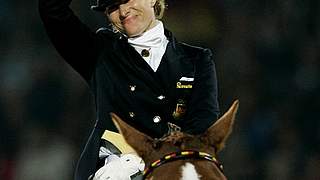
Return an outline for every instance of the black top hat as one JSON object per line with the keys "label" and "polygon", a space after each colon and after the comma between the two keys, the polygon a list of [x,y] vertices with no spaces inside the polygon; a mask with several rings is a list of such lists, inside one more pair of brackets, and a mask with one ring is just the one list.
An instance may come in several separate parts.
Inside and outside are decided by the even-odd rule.
{"label": "black top hat", "polygon": [[97,4],[92,6],[91,7],[92,10],[99,11],[105,11],[107,7],[111,5],[116,3],[117,2],[119,1],[117,0],[97,0]]}

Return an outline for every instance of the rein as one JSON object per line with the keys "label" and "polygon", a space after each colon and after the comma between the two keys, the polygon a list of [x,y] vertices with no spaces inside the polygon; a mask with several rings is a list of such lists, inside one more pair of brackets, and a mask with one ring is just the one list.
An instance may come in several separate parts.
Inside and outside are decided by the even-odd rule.
{"label": "rein", "polygon": [[143,179],[146,179],[151,173],[154,169],[160,166],[169,162],[170,162],[183,159],[200,159],[207,160],[212,162],[218,167],[221,172],[223,172],[223,167],[215,157],[207,153],[203,152],[196,151],[190,150],[186,150],[188,151],[181,151],[168,154],[163,156],[162,158],[155,161],[150,164],[150,166],[145,169],[143,173]]}

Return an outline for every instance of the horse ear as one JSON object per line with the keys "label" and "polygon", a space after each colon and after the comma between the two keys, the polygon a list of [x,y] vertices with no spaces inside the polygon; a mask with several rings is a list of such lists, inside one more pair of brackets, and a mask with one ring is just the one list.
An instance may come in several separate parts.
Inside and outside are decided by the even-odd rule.
{"label": "horse ear", "polygon": [[143,155],[152,150],[152,138],[141,132],[137,130],[125,122],[119,117],[116,114],[112,113],[111,113],[112,120],[116,126],[121,135],[123,136],[126,141],[137,153],[140,157],[143,157]]}
{"label": "horse ear", "polygon": [[239,100],[236,100],[225,114],[220,118],[210,127],[207,130],[202,136],[202,140],[203,139],[210,145],[216,147],[216,151],[218,152],[222,150],[229,135],[231,134],[234,122],[235,117],[239,106]]}

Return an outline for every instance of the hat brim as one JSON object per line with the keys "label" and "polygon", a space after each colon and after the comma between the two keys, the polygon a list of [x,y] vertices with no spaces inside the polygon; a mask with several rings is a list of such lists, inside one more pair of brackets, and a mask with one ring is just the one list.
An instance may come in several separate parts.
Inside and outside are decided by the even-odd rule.
{"label": "hat brim", "polygon": [[98,6],[94,5],[96,6],[91,6],[91,10],[102,12],[104,12],[108,6]]}
{"label": "hat brim", "polygon": [[112,5],[117,3],[120,0],[97,0],[97,4],[92,6],[91,5],[91,9],[95,11],[103,12],[107,9],[106,8]]}

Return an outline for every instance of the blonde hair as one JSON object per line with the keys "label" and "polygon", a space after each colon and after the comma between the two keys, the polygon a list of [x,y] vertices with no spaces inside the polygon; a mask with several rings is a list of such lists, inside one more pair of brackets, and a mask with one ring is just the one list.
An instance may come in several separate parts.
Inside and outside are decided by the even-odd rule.
{"label": "blonde hair", "polygon": [[162,18],[166,7],[165,2],[165,0],[156,0],[156,2],[154,6],[155,17],[158,19],[161,19]]}

